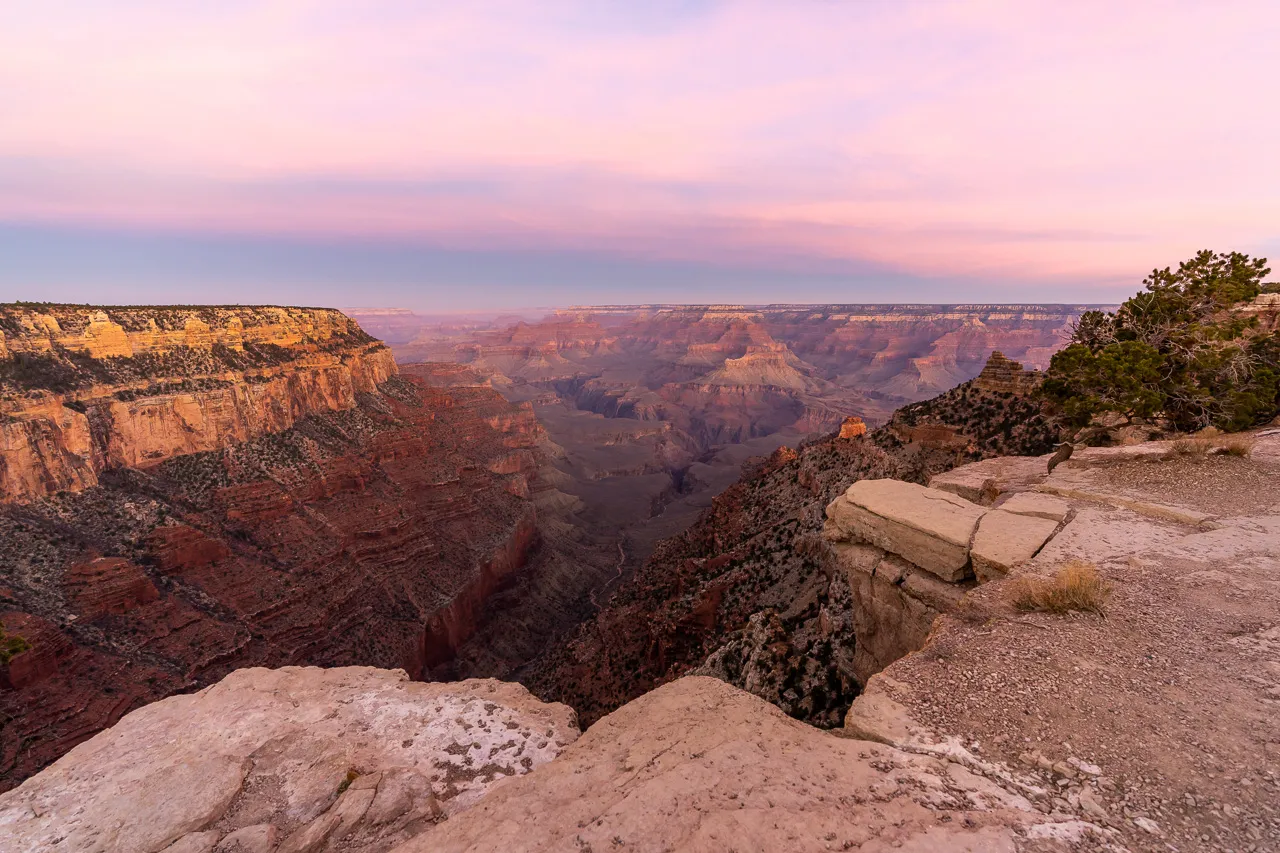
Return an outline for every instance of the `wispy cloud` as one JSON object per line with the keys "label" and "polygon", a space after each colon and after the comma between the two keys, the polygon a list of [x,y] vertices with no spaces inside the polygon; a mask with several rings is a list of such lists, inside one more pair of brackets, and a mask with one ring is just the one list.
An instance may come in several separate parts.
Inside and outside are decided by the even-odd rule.
{"label": "wispy cloud", "polygon": [[1280,238],[1280,115],[1268,103],[1279,73],[1280,7],[1268,2],[1039,4],[999,0],[948,3],[716,2],[438,2],[326,0],[203,3],[151,0],[49,0],[0,10],[0,219],[14,223],[432,246],[446,251],[580,251],[636,261],[739,268],[745,261],[784,275],[870,268],[923,277],[1041,281],[1130,279],[1206,245],[1257,250]]}

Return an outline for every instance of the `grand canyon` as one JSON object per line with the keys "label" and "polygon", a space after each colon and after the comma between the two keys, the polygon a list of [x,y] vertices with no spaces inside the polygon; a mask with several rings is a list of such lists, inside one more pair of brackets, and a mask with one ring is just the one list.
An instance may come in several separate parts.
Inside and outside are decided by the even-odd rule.
{"label": "grand canyon", "polygon": [[[973,376],[995,348],[1044,362],[1085,307],[823,309],[716,307],[584,309],[449,338],[427,325],[396,328],[391,350],[342,313],[324,309],[4,307],[4,418],[0,478],[4,501],[3,625],[33,647],[4,666],[4,780],[11,786],[138,705],[214,682],[239,667],[301,664],[399,667],[419,679],[512,675],[534,666],[547,643],[579,623],[667,537],[680,533],[753,459],[833,430],[851,416],[875,426],[893,407]],[[417,362],[426,346],[448,361]]]}
{"label": "grand canyon", "polygon": [[332,0],[183,3],[4,3],[0,46],[0,853],[1280,853],[1280,287],[1269,261],[1280,249],[1279,111],[1266,108],[1266,82],[1280,77],[1280,4],[1255,1],[1103,4],[964,0],[768,3],[743,0],[405,2]]}
{"label": "grand canyon", "polygon": [[[1045,477],[1045,460],[1061,437],[1037,396],[1048,358],[1071,337],[1089,306],[634,306],[565,309],[538,319],[441,325],[409,313],[268,307],[144,307],[12,305],[1,308],[3,582],[0,601],[7,650],[0,670],[4,785],[10,789],[146,708],[258,669],[374,667],[440,686],[520,681],[533,695],[503,694],[509,727],[529,726],[539,707],[574,709],[552,726],[561,748],[668,685],[709,677],[764,700],[801,724],[907,748],[895,730],[903,695],[887,698],[881,678],[937,646],[947,617],[963,633],[971,601],[1030,556],[1070,538],[1062,522],[1089,517],[1065,499],[1091,495],[1080,477],[1130,459],[1071,457],[1081,474]],[[1004,525],[991,541],[966,533],[959,561],[935,566],[939,547],[903,537],[933,535],[929,493]],[[1204,513],[1131,493],[1121,503],[1153,517],[1203,524]],[[415,832],[368,829],[356,849],[381,850]],[[325,707],[349,682],[289,686]],[[1266,329],[1276,325],[1277,296],[1261,296],[1250,309]],[[475,798],[461,788],[430,802],[441,817]],[[855,499],[857,486],[886,483],[921,492]],[[1083,794],[1071,801],[1085,819],[1104,808]],[[332,832],[310,849],[344,849]],[[554,752],[494,776],[526,772]]]}

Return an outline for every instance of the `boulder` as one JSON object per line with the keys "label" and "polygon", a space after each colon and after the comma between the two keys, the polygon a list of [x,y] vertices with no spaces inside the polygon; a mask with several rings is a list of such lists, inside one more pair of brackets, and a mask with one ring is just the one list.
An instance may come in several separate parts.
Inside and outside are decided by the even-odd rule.
{"label": "boulder", "polygon": [[1005,576],[1011,569],[1033,557],[1052,536],[1058,525],[1057,521],[1030,515],[1021,515],[995,508],[982,517],[973,540],[972,553],[972,564],[976,576],[981,583]]}
{"label": "boulder", "polygon": [[969,542],[984,508],[953,494],[897,480],[882,479],[858,481],[826,508],[828,517],[837,531],[901,556],[909,562],[948,581],[958,581],[969,575]]}
{"label": "boulder", "polygon": [[276,670],[244,668],[196,694],[171,697],[136,710],[0,798],[0,848],[9,853],[33,853],[56,848],[91,853],[155,853],[159,851],[255,850],[281,839],[277,851],[382,851],[479,800],[496,781],[523,774],[553,758],[579,735],[575,714],[568,706],[541,703],[519,685],[487,680],[427,684],[410,681],[403,671],[355,667],[329,669],[290,667]]}

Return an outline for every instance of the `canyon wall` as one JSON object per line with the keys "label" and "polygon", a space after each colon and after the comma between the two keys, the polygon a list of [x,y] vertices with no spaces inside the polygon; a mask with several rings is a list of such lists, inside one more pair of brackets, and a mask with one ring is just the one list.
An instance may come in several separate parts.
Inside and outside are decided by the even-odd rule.
{"label": "canyon wall", "polygon": [[629,576],[590,620],[542,653],[526,670],[526,681],[541,697],[571,703],[587,723],[660,684],[691,672],[714,675],[769,700],[789,714],[819,726],[838,726],[865,678],[889,660],[921,645],[933,618],[951,608],[972,582],[969,575],[944,579],[904,563],[892,581],[885,580],[898,560],[879,546],[866,546],[858,559],[840,553],[822,536],[827,506],[857,482],[893,478],[918,484],[956,466],[1008,453],[1039,454],[1052,450],[1058,434],[1036,403],[1022,396],[984,390],[971,380],[937,398],[902,408],[887,425],[873,431],[853,428],[790,448],[782,447],[714,499],[705,514],[685,532],[660,543],[648,560]]}
{"label": "canyon wall", "polygon": [[388,350],[339,313],[316,309],[136,309],[10,306],[1,309],[7,349],[1,368],[6,443],[0,449],[0,626],[31,646],[0,665],[0,787],[9,787],[135,707],[213,682],[237,667],[307,664],[396,666],[422,678],[471,636],[489,598],[545,550],[535,498],[544,492],[535,457],[545,437],[530,405],[512,404],[485,385],[436,388],[420,375],[399,375]]}
{"label": "canyon wall", "polygon": [[[552,392],[581,409],[612,417],[670,421],[703,450],[778,433],[798,437],[831,429],[852,414],[873,425],[884,423],[899,406],[931,397],[977,376],[995,351],[1034,369],[1045,369],[1052,354],[1066,343],[1075,320],[1093,305],[659,305],[583,306],[557,311],[538,322],[520,322],[506,328],[432,324],[424,317],[416,339],[393,347],[401,363],[424,357],[463,362],[510,395],[528,387]],[[386,323],[386,312],[370,312],[370,322]],[[397,312],[396,327],[405,330],[412,321]]]}
{"label": "canyon wall", "polygon": [[368,393],[397,372],[391,352],[342,314],[328,309],[243,308],[156,309],[0,306],[0,501],[26,500],[65,490],[80,490],[96,484],[100,473],[109,468],[150,466],[179,455],[213,450],[286,429],[307,415],[354,408],[358,393]]}

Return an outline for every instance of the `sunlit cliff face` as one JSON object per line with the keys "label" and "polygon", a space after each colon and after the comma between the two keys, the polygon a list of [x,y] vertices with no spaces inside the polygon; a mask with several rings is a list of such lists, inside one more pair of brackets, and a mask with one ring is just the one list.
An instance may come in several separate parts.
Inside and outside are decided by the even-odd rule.
{"label": "sunlit cliff face", "polygon": [[[70,17],[45,3],[7,11],[0,46],[0,222],[53,229],[50,245],[0,284],[54,278],[56,247],[76,241],[72,226],[256,237],[275,247],[223,275],[287,282],[307,249],[284,239],[374,244],[360,279],[443,284],[444,270],[392,264],[390,244],[476,252],[514,277],[551,251],[606,258],[622,267],[659,261],[771,271],[774,283],[803,272],[905,274],[922,286],[940,274],[990,282],[1132,282],[1146,270],[1208,245],[1263,251],[1280,221],[1280,175],[1268,147],[1280,128],[1280,114],[1259,107],[1280,62],[1270,48],[1280,24],[1274,3],[1103,5],[812,3],[804,7],[746,2],[415,4],[307,3],[159,4],[92,0]],[[594,271],[592,301],[628,301],[645,295],[610,293],[610,277]],[[551,285],[584,302],[586,283],[570,273]],[[989,283],[987,293],[951,294],[965,299],[1009,298]],[[710,291],[685,300],[747,297]],[[1120,291],[1074,296],[1114,299]]]}

